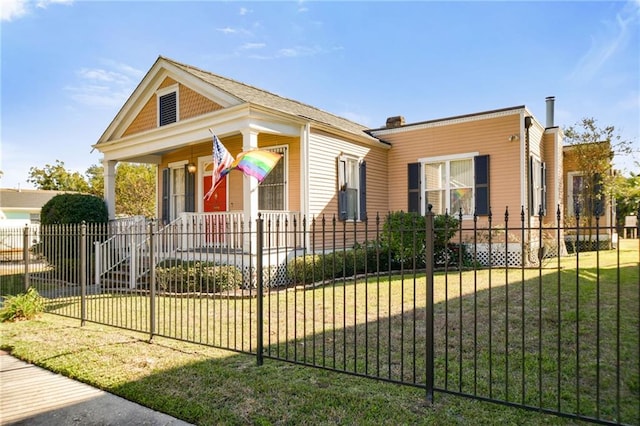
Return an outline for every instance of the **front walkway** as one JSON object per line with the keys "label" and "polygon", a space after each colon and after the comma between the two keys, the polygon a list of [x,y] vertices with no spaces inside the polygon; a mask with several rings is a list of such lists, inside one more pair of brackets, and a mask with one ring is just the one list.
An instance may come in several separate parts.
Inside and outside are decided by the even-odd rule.
{"label": "front walkway", "polygon": [[111,394],[19,360],[0,349],[0,425],[48,425],[141,425],[154,426],[158,425],[175,426],[190,425],[185,422]]}

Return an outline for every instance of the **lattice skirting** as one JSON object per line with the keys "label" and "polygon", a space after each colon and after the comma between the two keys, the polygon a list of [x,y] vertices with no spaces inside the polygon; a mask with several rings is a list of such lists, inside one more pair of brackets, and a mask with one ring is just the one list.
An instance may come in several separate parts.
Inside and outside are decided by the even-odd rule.
{"label": "lattice skirting", "polygon": [[[263,267],[262,273],[263,283],[263,287],[272,288],[287,285],[290,283],[287,271],[287,267],[284,263],[279,265],[274,265]],[[245,266],[242,271],[243,275],[243,281],[245,288],[257,288],[257,279],[256,268],[254,267]]]}

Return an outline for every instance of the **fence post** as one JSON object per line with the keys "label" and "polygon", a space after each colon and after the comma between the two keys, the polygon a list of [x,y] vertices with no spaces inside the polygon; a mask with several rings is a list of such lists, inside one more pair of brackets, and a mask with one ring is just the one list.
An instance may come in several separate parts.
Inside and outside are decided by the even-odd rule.
{"label": "fence post", "polygon": [[425,215],[426,229],[426,247],[425,251],[426,277],[426,319],[426,360],[425,364],[426,372],[426,393],[427,401],[431,404],[434,400],[434,303],[433,299],[434,295],[434,214],[432,211],[432,205],[428,203],[428,210]]}
{"label": "fence post", "polygon": [[81,296],[81,325],[84,326],[86,321],[86,295],[87,273],[87,227],[85,222],[83,221],[81,225],[80,254],[80,274]]}
{"label": "fence post", "polygon": [[150,299],[149,303],[150,321],[149,327],[150,333],[150,341],[152,340],[155,334],[156,314],[156,280],[155,257],[154,234],[153,232],[154,228],[154,221],[149,222],[149,266],[150,272],[149,277]]}
{"label": "fence post", "polygon": [[256,310],[257,320],[256,328],[257,334],[257,340],[256,344],[257,348],[257,365],[260,366],[263,364],[263,275],[262,271],[263,265],[263,220],[259,212],[256,222],[256,254],[257,252],[256,263],[257,306]]}
{"label": "fence post", "polygon": [[23,233],[23,250],[24,272],[24,281],[25,291],[29,289],[30,285],[29,268],[29,239],[30,229],[28,224],[26,224]]}

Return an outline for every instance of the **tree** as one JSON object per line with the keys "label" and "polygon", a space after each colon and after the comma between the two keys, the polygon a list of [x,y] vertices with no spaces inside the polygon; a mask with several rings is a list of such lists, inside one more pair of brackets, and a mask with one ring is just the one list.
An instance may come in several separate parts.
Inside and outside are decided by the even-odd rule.
{"label": "tree", "polygon": [[155,167],[151,165],[126,163],[120,163],[116,168],[116,214],[128,215],[141,215],[152,218],[155,214],[156,198],[155,186],[156,180]]}
{"label": "tree", "polygon": [[90,188],[90,193],[99,197],[103,197],[104,193],[104,176],[103,167],[100,165],[92,165],[86,170],[85,174],[88,184]]}
{"label": "tree", "polygon": [[[143,215],[150,218],[155,215],[156,196],[155,192],[156,178],[154,165],[126,163],[120,163],[116,168],[115,188],[116,196],[116,215]],[[102,165],[92,165],[86,171],[84,176],[78,172],[67,170],[64,166],[64,162],[57,159],[55,165],[46,165],[42,168],[34,167],[30,169],[28,181],[34,184],[38,189],[81,192],[94,195],[102,198],[104,194],[104,174]]]}
{"label": "tree", "polygon": [[614,196],[615,178],[612,167],[612,161],[615,155],[631,154],[631,142],[622,139],[613,126],[599,127],[595,118],[583,118],[582,120],[564,130],[566,142],[571,146],[573,166],[580,172],[580,181],[579,190],[574,192],[574,202],[579,211],[580,216],[586,224],[590,224],[595,216],[601,216],[604,212],[605,200]]}
{"label": "tree", "polygon": [[[635,174],[632,172],[628,178],[618,174],[615,179],[614,194],[616,199],[617,217],[617,223],[619,227],[624,226],[625,216],[636,214],[640,211],[640,174]],[[640,169],[640,163],[635,162],[637,169]]]}
{"label": "tree", "polygon": [[46,164],[43,168],[31,167],[29,171],[29,177],[27,181],[34,184],[38,189],[45,190],[69,191],[87,193],[89,192],[89,185],[82,175],[78,172],[68,171],[64,166],[64,162],[57,159],[55,165]]}

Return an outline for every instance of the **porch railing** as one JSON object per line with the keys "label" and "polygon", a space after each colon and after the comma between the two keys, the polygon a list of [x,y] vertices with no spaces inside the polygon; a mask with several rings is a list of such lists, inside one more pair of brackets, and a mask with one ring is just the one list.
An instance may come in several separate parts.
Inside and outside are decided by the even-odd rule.
{"label": "porch railing", "polygon": [[[214,248],[222,248],[232,250],[240,250],[246,246],[244,236],[249,236],[245,231],[245,219],[242,211],[232,211],[230,212],[200,213],[182,213],[179,219],[168,226],[176,226],[180,232],[181,238],[176,249],[182,251],[193,249]],[[274,247],[293,247],[295,241],[291,232],[283,232],[287,223],[292,227],[292,222],[300,220],[300,213],[289,211],[270,211],[262,210],[258,212],[266,224],[271,224],[271,227],[265,227],[266,231],[265,238]]]}
{"label": "porch railing", "polygon": [[[128,282],[129,288],[136,288],[139,280],[148,272],[152,264],[156,264],[164,258],[169,258],[178,252],[218,249],[242,251],[247,245],[244,239],[249,237],[250,233],[245,228],[243,211],[200,213],[182,213],[178,218],[161,229],[155,235],[156,256],[151,261],[148,254],[149,236],[147,230],[147,222],[143,216],[118,220],[109,225],[108,240],[94,243],[95,265],[94,273],[95,285],[102,285],[107,274],[118,274]],[[265,238],[272,247],[293,247],[297,242],[292,232],[282,232],[288,227],[293,227],[293,222],[301,220],[299,212],[279,211],[259,211],[261,216],[267,225]]]}
{"label": "porch railing", "polygon": [[122,266],[127,264],[130,272],[128,280],[130,288],[135,288],[137,277],[139,273],[137,263],[140,257],[138,252],[143,248],[147,237],[145,232],[147,220],[142,216],[135,216],[130,218],[118,219],[109,223],[107,230],[109,236],[107,240],[103,242],[95,241],[94,246],[95,265],[94,272],[95,285],[100,285],[104,276]]}

